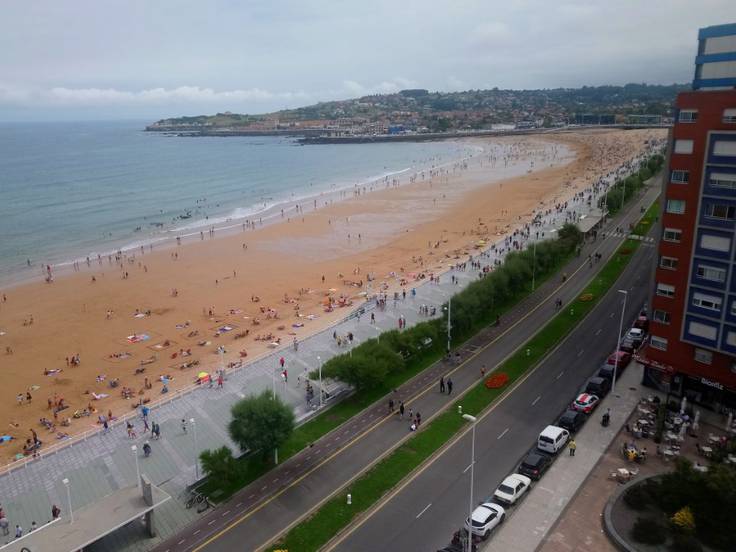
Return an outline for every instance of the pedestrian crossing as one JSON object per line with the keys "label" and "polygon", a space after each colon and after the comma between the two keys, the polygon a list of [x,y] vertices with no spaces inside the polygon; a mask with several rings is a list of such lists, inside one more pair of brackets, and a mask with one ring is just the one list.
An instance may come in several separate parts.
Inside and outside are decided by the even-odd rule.
{"label": "pedestrian crossing", "polygon": [[606,234],[608,236],[619,238],[638,240],[639,241],[652,244],[656,242],[655,238],[648,236],[641,236],[637,234],[631,234],[623,232],[618,231],[614,231]]}

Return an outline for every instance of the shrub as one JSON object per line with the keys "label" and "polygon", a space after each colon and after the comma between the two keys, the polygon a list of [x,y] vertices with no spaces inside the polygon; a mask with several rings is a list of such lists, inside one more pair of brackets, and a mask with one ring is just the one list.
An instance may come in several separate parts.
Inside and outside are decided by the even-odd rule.
{"label": "shrub", "polygon": [[702,552],[703,548],[700,542],[692,535],[679,533],[675,533],[672,544],[669,549],[673,552]]}
{"label": "shrub", "polygon": [[201,464],[203,473],[208,476],[220,487],[227,487],[238,478],[239,473],[237,463],[230,449],[226,445],[216,449],[203,451],[200,455]]}
{"label": "shrub", "polygon": [[653,503],[653,499],[646,485],[644,483],[635,485],[626,491],[623,498],[626,505],[633,510],[637,511],[641,511]]}
{"label": "shrub", "polygon": [[650,518],[644,518],[640,517],[636,521],[632,529],[631,535],[634,540],[643,544],[656,545],[662,544],[665,542],[667,533],[666,528],[659,522]]}

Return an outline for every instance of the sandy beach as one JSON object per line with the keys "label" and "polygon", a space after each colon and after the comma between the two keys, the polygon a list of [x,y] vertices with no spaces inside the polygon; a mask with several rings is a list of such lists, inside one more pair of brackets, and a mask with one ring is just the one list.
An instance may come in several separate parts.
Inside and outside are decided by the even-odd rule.
{"label": "sandy beach", "polygon": [[[0,419],[6,424],[1,432],[15,438],[0,448],[0,457],[8,461],[22,449],[33,428],[47,444],[57,442],[57,433],[72,434],[97,426],[98,415],[127,413],[142,400],[153,403],[161,397],[161,375],[170,375],[169,390],[191,384],[199,371],[215,372],[220,363],[218,347],[225,347],[224,363],[245,362],[282,345],[286,347],[346,315],[364,300],[365,293],[411,287],[418,277],[436,275],[474,251],[473,246],[480,239],[495,241],[527,222],[538,212],[565,200],[642,151],[645,141],[664,138],[666,131],[652,130],[621,131],[615,130],[492,139],[508,146],[509,159],[490,159],[483,154],[433,173],[429,171],[398,187],[389,182],[379,190],[354,194],[340,202],[288,208],[279,222],[269,225],[249,224],[239,231],[204,233],[167,248],[144,249],[124,259],[81,264],[79,271],[55,276],[53,283],[36,282],[5,289],[0,308],[0,371]],[[505,163],[517,166],[517,176],[498,179]],[[92,409],[90,417],[73,418],[74,412]],[[38,421],[45,417],[55,426],[52,432]]]}

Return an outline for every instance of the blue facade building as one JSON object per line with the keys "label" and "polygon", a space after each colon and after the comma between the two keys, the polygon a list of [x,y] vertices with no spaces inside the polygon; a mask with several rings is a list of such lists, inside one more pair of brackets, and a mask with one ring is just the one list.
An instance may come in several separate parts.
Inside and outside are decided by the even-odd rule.
{"label": "blue facade building", "polygon": [[728,24],[708,27],[700,29],[698,37],[699,42],[693,86],[693,90],[708,90],[731,89],[736,88],[736,24]]}

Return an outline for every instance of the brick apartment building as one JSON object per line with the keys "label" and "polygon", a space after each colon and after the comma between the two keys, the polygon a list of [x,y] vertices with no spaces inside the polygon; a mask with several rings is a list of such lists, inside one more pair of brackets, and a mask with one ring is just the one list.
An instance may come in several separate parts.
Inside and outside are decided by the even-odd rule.
{"label": "brick apartment building", "polygon": [[658,245],[658,258],[651,300],[650,342],[639,356],[645,364],[645,383],[718,410],[724,407],[736,409],[736,24],[701,28],[693,90],[678,94],[669,146],[669,172],[663,183],[661,229]]}

